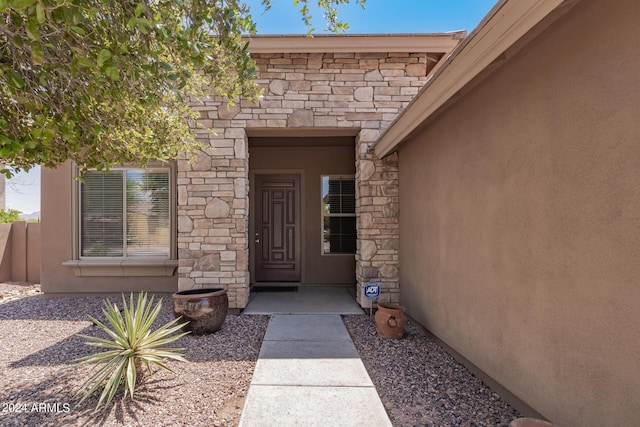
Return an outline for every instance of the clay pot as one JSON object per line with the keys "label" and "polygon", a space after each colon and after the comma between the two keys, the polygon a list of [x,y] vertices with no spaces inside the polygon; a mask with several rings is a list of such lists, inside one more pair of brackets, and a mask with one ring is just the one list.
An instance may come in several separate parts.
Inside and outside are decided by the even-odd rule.
{"label": "clay pot", "polygon": [[405,308],[397,304],[379,302],[377,305],[378,309],[375,315],[376,327],[379,336],[385,338],[393,338],[398,339],[402,338],[407,322],[404,312],[405,312]]}
{"label": "clay pot", "polygon": [[182,316],[182,320],[186,320],[190,322],[182,330],[193,332],[192,334],[199,335],[211,333],[215,332],[221,329],[228,312],[228,301],[227,290],[221,287],[213,288],[194,289],[173,293],[174,309],[174,314],[176,318]]}

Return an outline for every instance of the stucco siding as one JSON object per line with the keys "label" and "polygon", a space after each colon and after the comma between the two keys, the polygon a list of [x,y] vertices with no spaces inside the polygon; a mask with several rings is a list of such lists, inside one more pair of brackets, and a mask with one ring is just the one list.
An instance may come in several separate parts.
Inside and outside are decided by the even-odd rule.
{"label": "stucco siding", "polygon": [[74,230],[74,217],[78,213],[74,211],[73,194],[77,183],[74,179],[74,169],[70,161],[55,169],[43,169],[41,184],[41,285],[43,292],[50,294],[77,294],[133,292],[145,291],[156,292],[175,292],[177,288],[177,275],[165,277],[159,276],[131,276],[127,277],[117,276],[96,276],[82,277],[76,276],[74,268],[62,264],[74,259],[74,238],[77,234]]}
{"label": "stucco siding", "polygon": [[582,1],[400,148],[400,215],[401,299],[410,315],[537,411],[561,426],[635,426],[640,409],[640,341],[638,337],[640,290],[640,244],[640,147],[638,143],[640,103],[640,44],[636,35],[640,2],[595,0]]}

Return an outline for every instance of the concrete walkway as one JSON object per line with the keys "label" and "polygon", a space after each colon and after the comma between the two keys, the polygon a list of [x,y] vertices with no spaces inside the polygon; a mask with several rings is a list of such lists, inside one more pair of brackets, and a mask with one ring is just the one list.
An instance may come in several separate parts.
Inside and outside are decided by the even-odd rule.
{"label": "concrete walkway", "polygon": [[239,424],[244,427],[265,426],[392,426],[375,388],[339,315],[294,314],[290,315],[273,315],[267,329]]}
{"label": "concrete walkway", "polygon": [[260,291],[251,293],[249,303],[242,313],[249,314],[363,314],[362,310],[349,290],[349,287],[341,286],[302,286],[294,290],[284,292],[280,291]]}

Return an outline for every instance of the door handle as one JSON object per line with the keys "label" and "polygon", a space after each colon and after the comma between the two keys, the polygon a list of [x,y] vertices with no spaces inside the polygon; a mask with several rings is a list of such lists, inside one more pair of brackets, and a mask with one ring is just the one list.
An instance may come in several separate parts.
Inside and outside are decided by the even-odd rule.
{"label": "door handle", "polygon": [[259,243],[260,242],[259,233],[256,232],[255,235],[255,243]]}

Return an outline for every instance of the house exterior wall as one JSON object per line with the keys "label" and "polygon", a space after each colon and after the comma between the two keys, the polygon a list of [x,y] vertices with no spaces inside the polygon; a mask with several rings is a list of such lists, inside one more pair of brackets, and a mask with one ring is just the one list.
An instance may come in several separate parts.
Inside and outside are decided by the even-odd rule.
{"label": "house exterior wall", "polygon": [[142,266],[137,266],[138,271],[135,276],[115,275],[112,267],[103,273],[99,271],[92,271],[90,276],[76,275],[80,272],[74,265],[64,265],[75,260],[77,256],[74,252],[74,241],[77,237],[77,206],[74,198],[77,182],[74,178],[75,168],[70,161],[55,169],[43,168],[41,180],[41,270],[41,290],[49,295],[62,294],[96,294],[148,291],[163,293],[177,291],[177,276],[169,274],[176,267],[168,268],[169,272],[161,276],[155,274],[149,275]]}
{"label": "house exterior wall", "polygon": [[[242,100],[233,106],[216,97],[192,101],[191,106],[200,113],[199,123],[193,127],[197,138],[207,146],[193,162],[185,158],[176,159],[174,188],[172,252],[168,260],[120,258],[106,259],[81,258],[79,254],[79,198],[75,167],[69,162],[55,169],[42,169],[42,290],[50,294],[114,293],[134,291],[172,292],[178,290],[220,285],[228,289],[230,308],[244,308],[248,301],[250,281],[249,254],[250,182],[249,139],[256,137],[310,137],[351,138],[350,155],[341,156],[339,163],[349,162],[356,179],[357,252],[354,259],[333,265],[336,269],[327,275],[312,258],[306,261],[308,282],[331,280],[339,282],[355,275],[360,301],[363,285],[371,279],[382,285],[381,301],[397,301],[399,297],[398,270],[398,180],[397,158],[377,159],[369,149],[382,132],[411,101],[446,54],[456,46],[464,34],[459,32],[450,34],[400,35],[319,36],[312,39],[302,36],[253,37],[251,49],[259,67],[257,82],[264,88],[264,97],[254,102]],[[312,235],[305,251],[314,251]]]}
{"label": "house exterior wall", "polygon": [[[305,284],[324,285],[346,284],[353,285],[355,281],[355,255],[343,254],[322,255],[322,248],[321,175],[354,175],[355,163],[354,142],[353,138],[342,138],[351,143],[341,146],[321,146],[323,141],[329,142],[337,138],[314,138],[314,146],[307,145],[310,138],[300,138],[297,146],[254,146],[250,145],[250,166],[251,175],[270,172],[285,173],[302,173],[302,191],[304,196],[302,200],[302,240],[301,245],[304,249],[303,253],[301,282]],[[277,144],[279,138],[261,138],[261,140]],[[250,192],[251,203],[254,199],[253,193]]]}
{"label": "house exterior wall", "polygon": [[[258,135],[265,131],[281,131],[280,136],[321,135],[329,129],[333,135],[355,135],[356,211],[358,218],[358,247],[356,257],[356,273],[359,300],[362,287],[368,280],[376,280],[384,290],[380,301],[397,301],[399,294],[398,283],[397,162],[376,160],[367,148],[411,100],[425,82],[427,71],[434,65],[425,52],[355,53],[261,53],[253,54],[259,68],[258,82],[264,89],[264,97],[256,102],[243,101],[229,109],[224,100],[212,98],[192,106],[201,113],[202,130],[197,130],[199,140],[212,148],[203,151],[194,165],[181,159],[178,169],[178,228],[179,286],[180,290],[221,284],[227,287],[231,308],[243,308],[247,305],[250,285],[248,227],[250,206],[249,191],[248,137]],[[217,135],[207,132],[207,128],[216,129]]]}
{"label": "house exterior wall", "polygon": [[640,246],[637,239],[640,228],[640,123],[639,70],[640,44],[636,35],[640,4],[632,0],[616,1],[595,0],[578,2],[571,10],[399,148],[400,204],[401,301],[408,313],[462,355],[551,421],[561,426],[635,426],[640,409],[640,341],[638,337],[640,290]]}

